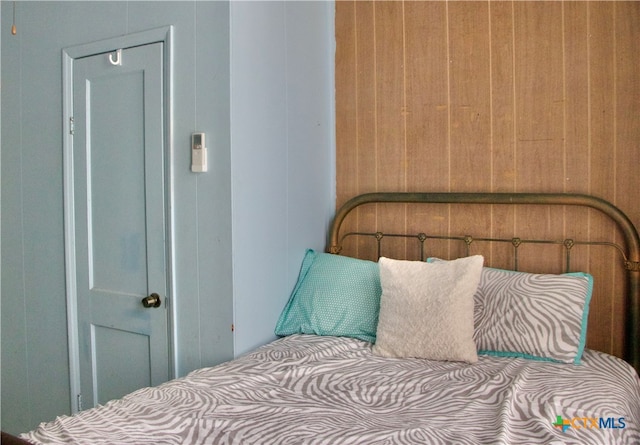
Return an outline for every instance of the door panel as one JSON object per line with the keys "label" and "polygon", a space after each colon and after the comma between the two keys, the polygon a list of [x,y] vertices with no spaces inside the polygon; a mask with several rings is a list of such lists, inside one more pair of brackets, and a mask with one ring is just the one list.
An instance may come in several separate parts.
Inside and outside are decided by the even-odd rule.
{"label": "door panel", "polygon": [[[103,404],[112,399],[116,398],[142,387],[150,386],[150,336],[139,333],[110,328],[92,324],[92,346],[93,352],[92,363],[95,375],[93,392],[97,396],[96,403]],[[135,360],[122,360],[122,356],[135,357]]]}
{"label": "door panel", "polygon": [[[167,263],[165,241],[165,195],[163,130],[163,43],[155,43],[123,50],[121,55],[122,65],[112,65],[107,54],[99,54],[74,60],[73,73],[74,131],[73,148],[76,277],[79,349],[80,385],[84,409],[120,396],[140,387],[159,384],[169,378],[169,364],[167,308],[164,300],[167,294]],[[164,301],[159,308],[145,308],[140,301],[150,293],[158,293]]]}
{"label": "door panel", "polygon": [[87,171],[91,176],[87,181],[88,192],[91,202],[89,210],[89,245],[90,257],[89,268],[90,286],[112,292],[143,294],[147,289],[147,267],[144,241],[146,228],[146,204],[144,174],[144,150],[131,148],[143,147],[144,141],[144,112],[142,100],[143,72],[139,71],[94,79],[87,83],[87,96],[89,100],[87,114],[87,125],[90,130],[87,147]]}

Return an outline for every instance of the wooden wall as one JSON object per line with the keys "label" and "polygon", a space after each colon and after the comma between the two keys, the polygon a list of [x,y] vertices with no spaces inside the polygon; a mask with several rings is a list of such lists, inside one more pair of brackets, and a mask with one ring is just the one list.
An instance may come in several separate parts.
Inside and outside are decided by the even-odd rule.
{"label": "wooden wall", "polygon": [[[360,193],[375,191],[431,191],[574,192],[594,194],[618,205],[640,227],[640,41],[640,2],[510,1],[336,1],[337,205]],[[614,228],[595,211],[522,207],[511,209],[495,206],[487,210],[469,207],[465,216],[452,216],[450,206],[392,208],[380,205],[364,207],[347,224],[350,229],[376,231],[383,225],[411,231],[441,230],[451,234],[489,233],[493,236],[581,238],[592,240],[620,239]],[[597,246],[576,250],[572,265],[596,275],[596,288],[590,314],[588,346],[621,355],[623,324],[621,291],[619,262],[611,251]],[[546,246],[522,267],[542,271],[556,269],[562,263],[562,253]],[[415,256],[413,244],[392,240],[386,254],[402,258]],[[488,265],[507,267],[504,247],[490,246],[484,254]],[[434,247],[434,255],[453,256],[460,254],[459,248],[448,244]],[[371,256],[370,248],[355,242],[346,252],[363,257]]]}

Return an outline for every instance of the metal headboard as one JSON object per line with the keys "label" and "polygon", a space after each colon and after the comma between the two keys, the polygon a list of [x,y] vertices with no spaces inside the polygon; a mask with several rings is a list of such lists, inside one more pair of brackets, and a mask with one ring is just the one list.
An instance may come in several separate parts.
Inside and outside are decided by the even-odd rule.
{"label": "metal headboard", "polygon": [[[626,325],[624,358],[640,372],[640,238],[636,229],[630,219],[617,207],[605,200],[592,196],[581,194],[540,193],[430,193],[384,192],[359,195],[346,202],[337,212],[330,230],[330,243],[328,251],[338,255],[342,250],[343,242],[346,237],[354,235],[371,235],[378,240],[378,255],[380,255],[380,241],[385,237],[403,237],[416,238],[421,244],[421,255],[424,254],[424,240],[435,238],[464,241],[468,248],[473,241],[486,241],[509,242],[514,246],[515,268],[517,270],[517,257],[518,247],[523,243],[547,243],[562,244],[566,251],[565,267],[568,271],[570,264],[570,252],[574,244],[593,244],[614,246],[621,253],[627,278],[627,292],[625,298]],[[517,205],[556,205],[593,208],[600,211],[616,224],[620,230],[624,239],[624,246],[605,242],[582,242],[569,239],[557,241],[525,240],[518,238],[505,239],[491,238],[473,238],[469,236],[429,236],[423,233],[413,234],[387,234],[380,232],[371,233],[353,232],[340,235],[340,229],[345,218],[353,210],[362,205],[379,203],[432,204],[481,204],[492,205],[496,204]]]}

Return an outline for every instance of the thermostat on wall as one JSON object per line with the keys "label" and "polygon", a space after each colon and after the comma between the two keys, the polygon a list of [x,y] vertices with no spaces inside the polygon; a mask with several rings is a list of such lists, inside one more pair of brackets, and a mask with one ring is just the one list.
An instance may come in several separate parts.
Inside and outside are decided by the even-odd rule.
{"label": "thermostat on wall", "polygon": [[192,172],[207,172],[207,149],[205,143],[205,133],[192,133],[192,143],[191,147],[192,153],[192,163],[191,168]]}

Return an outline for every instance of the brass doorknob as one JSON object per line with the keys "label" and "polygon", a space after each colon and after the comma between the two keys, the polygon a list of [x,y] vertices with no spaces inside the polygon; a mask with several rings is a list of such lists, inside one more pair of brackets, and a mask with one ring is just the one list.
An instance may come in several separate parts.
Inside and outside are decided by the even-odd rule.
{"label": "brass doorknob", "polygon": [[161,300],[160,296],[156,293],[153,293],[148,296],[142,299],[142,303],[145,308],[149,308],[153,307],[156,308],[161,306]]}

